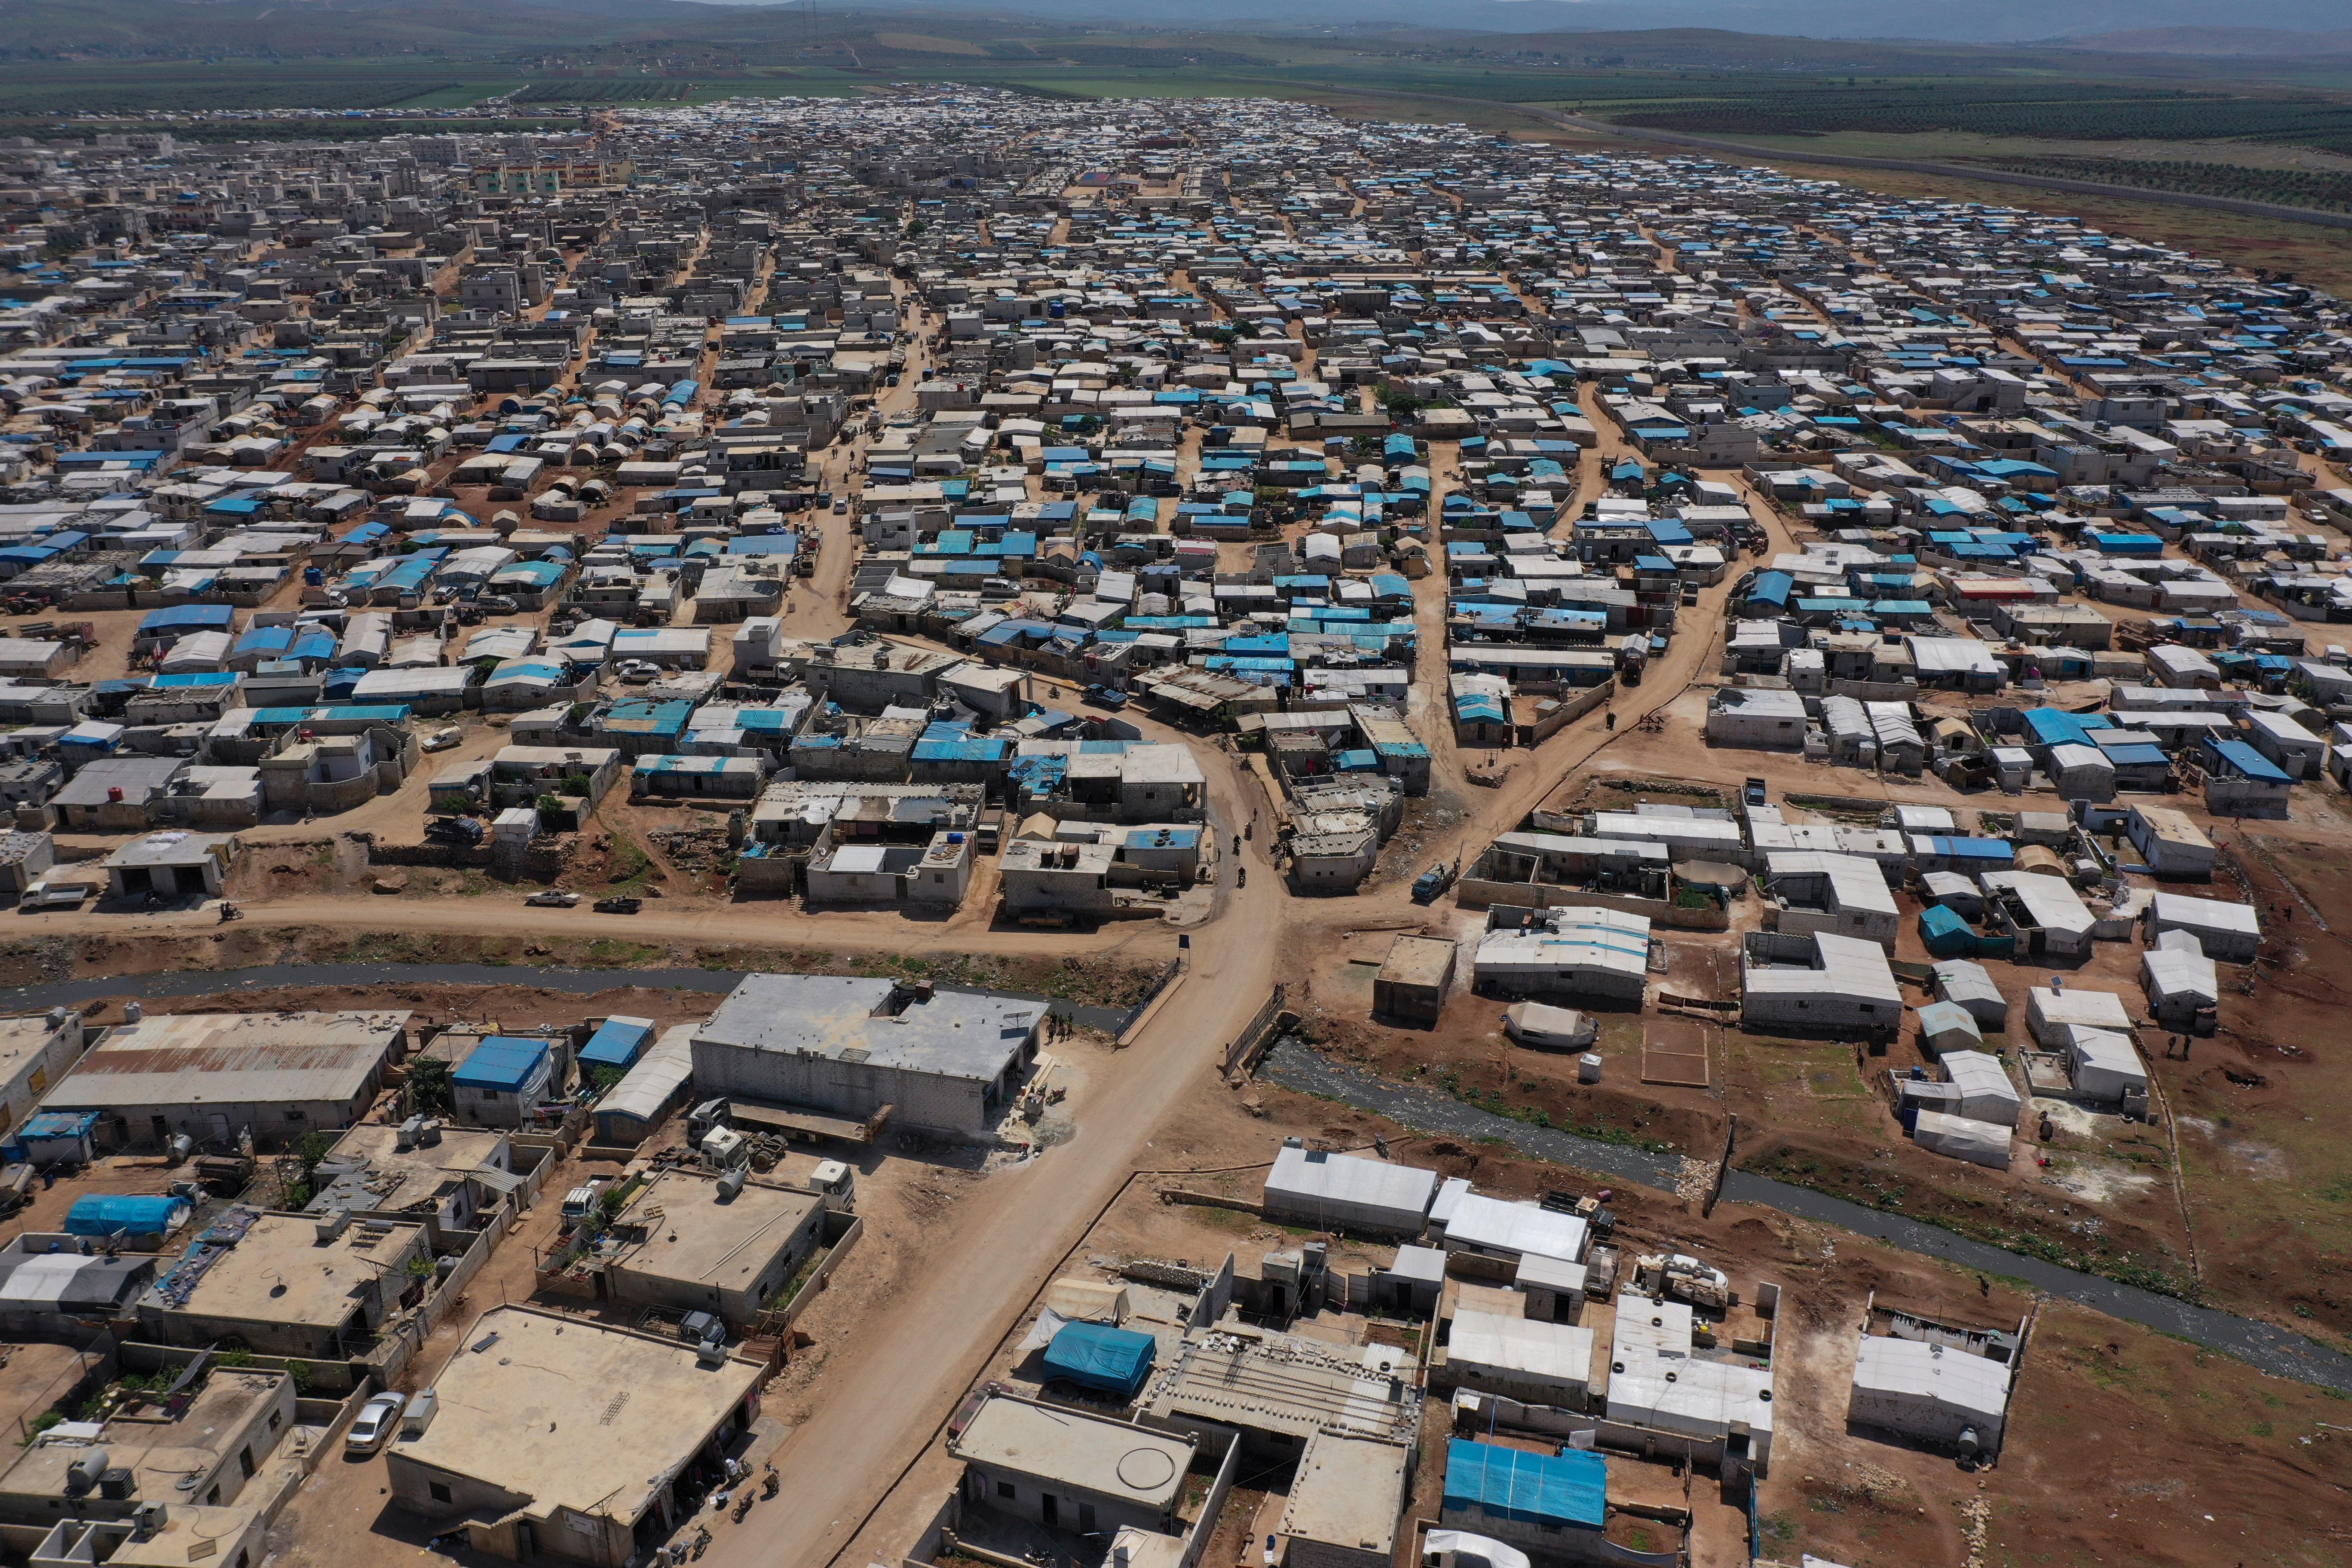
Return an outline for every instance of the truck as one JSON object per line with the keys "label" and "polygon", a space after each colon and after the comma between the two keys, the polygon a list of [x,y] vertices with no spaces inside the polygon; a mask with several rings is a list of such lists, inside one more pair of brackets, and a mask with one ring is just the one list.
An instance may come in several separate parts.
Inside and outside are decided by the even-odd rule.
{"label": "truck", "polygon": [[85,884],[71,882],[38,882],[27,888],[19,901],[19,910],[31,911],[62,909],[79,909],[89,896],[90,889]]}
{"label": "truck", "polygon": [[855,1170],[843,1162],[828,1160],[817,1163],[805,1180],[808,1191],[822,1199],[828,1210],[842,1213],[853,1212],[855,1205]]}
{"label": "truck", "polygon": [[1455,878],[1454,867],[1452,862],[1441,861],[1433,864],[1412,883],[1412,899],[1417,904],[1431,904],[1452,886]]}
{"label": "truck", "polygon": [[1765,805],[1768,800],[1768,784],[1765,778],[1755,776],[1745,777],[1743,788],[1743,802],[1747,806],[1756,807]]}
{"label": "truck", "polygon": [[561,1218],[566,1230],[584,1219],[599,1206],[604,1188],[611,1184],[609,1176],[596,1176],[569,1191],[562,1205]]}

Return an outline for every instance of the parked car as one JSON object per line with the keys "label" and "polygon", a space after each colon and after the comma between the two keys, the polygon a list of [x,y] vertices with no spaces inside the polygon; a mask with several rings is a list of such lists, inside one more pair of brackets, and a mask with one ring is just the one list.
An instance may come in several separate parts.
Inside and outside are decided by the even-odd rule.
{"label": "parked car", "polygon": [[658,666],[645,660],[631,659],[622,661],[618,667],[617,675],[620,681],[625,684],[647,684],[657,679],[660,673]]}
{"label": "parked car", "polygon": [[550,889],[530,894],[525,900],[527,906],[567,909],[575,907],[583,896],[576,892]]}
{"label": "parked car", "polygon": [[1097,705],[1115,711],[1123,710],[1130,700],[1129,694],[1107,685],[1097,684],[1086,688],[1084,693],[1086,700]]}
{"label": "parked car", "polygon": [[1440,861],[1432,864],[1415,881],[1410,893],[1414,903],[1427,904],[1435,900],[1454,883],[1456,869],[1452,862]]}
{"label": "parked car", "polygon": [[1749,776],[1744,780],[1743,797],[1745,805],[1751,807],[1762,806],[1768,803],[1768,782],[1764,777]]}
{"label": "parked car", "polygon": [[436,752],[454,748],[459,744],[462,739],[461,728],[452,726],[435,731],[422,742],[422,749],[427,752]]}
{"label": "parked car", "polygon": [[641,910],[643,900],[635,897],[615,896],[597,900],[593,906],[594,912],[630,914],[637,913]]}
{"label": "parked car", "polygon": [[346,1433],[345,1447],[347,1454],[361,1456],[372,1455],[383,1447],[396,1429],[399,1418],[406,1405],[405,1395],[388,1392],[370,1397]]}

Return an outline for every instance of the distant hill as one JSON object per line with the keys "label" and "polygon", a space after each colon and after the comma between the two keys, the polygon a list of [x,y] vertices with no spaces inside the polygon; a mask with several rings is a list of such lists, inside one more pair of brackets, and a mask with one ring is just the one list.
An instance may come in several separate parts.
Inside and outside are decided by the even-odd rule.
{"label": "distant hill", "polygon": [[2258,27],[2183,26],[2074,36],[2050,40],[2062,47],[2111,53],[2175,55],[2210,58],[2302,58],[2339,54],[2352,55],[2352,29],[2310,32]]}
{"label": "distant hill", "polygon": [[[2235,58],[2249,74],[2274,74],[2289,63],[2352,51],[2341,0],[2239,0],[2240,26],[2189,26],[2190,0],[1971,0],[1967,7],[1908,0],[1454,0],[1437,28],[1425,0],[0,0],[0,60],[383,58],[527,58],[542,52],[622,47],[643,56],[700,49],[684,68],[709,67],[711,57],[787,59],[814,47],[854,49],[866,69],[961,52],[1023,59],[1027,41],[1053,39],[1052,58],[1109,68],[1136,63],[1134,51],[1181,48],[1198,64],[1236,64],[1279,50],[1276,40],[1337,35],[1344,49],[1402,55],[1494,55],[1497,63],[1623,66],[1637,68],[1948,75],[2040,66],[2055,48],[2107,75],[2185,74],[2202,61]],[[976,49],[906,49],[906,37],[960,41]],[[2324,16],[2327,30],[2290,30]]]}

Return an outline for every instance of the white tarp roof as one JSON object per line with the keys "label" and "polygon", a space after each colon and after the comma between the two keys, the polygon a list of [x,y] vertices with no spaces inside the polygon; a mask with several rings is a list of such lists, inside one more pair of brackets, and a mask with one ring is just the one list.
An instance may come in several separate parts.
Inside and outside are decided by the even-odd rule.
{"label": "white tarp roof", "polygon": [[1569,1260],[1580,1260],[1583,1257],[1588,1226],[1582,1218],[1549,1210],[1533,1204],[1509,1203],[1472,1193],[1462,1195],[1446,1224],[1446,1239],[1450,1249],[1456,1243],[1495,1251],[1523,1254],[1531,1252]]}
{"label": "white tarp roof", "polygon": [[1355,1156],[1286,1146],[1280,1150],[1264,1185],[1267,1194],[1280,1194],[1293,1205],[1309,1205],[1321,1201],[1425,1215],[1435,1194],[1438,1178],[1435,1172]]}

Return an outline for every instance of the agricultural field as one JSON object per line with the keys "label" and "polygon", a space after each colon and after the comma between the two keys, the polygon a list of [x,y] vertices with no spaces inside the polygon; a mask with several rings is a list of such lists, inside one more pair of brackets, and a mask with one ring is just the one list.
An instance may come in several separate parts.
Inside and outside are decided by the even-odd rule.
{"label": "agricultural field", "polygon": [[0,116],[38,113],[115,114],[248,109],[365,110],[401,107],[462,107],[513,89],[520,77],[475,63],[323,61],[279,62],[246,60],[206,63],[9,62],[0,68]]}
{"label": "agricultural field", "polygon": [[1844,84],[1818,80],[1755,90],[1727,82],[1725,90],[1623,109],[1588,103],[1580,106],[1629,126],[1720,136],[1817,134],[1839,132],[1907,133],[1945,132],[2070,140],[2132,139],[2242,141],[2307,145],[2352,153],[2352,103],[2332,95],[2285,92],[2252,95],[2181,88],[2153,89],[2093,82],[2019,83],[1933,79],[1866,83],[1849,78]]}
{"label": "agricultural field", "polygon": [[2145,160],[2106,157],[2044,156],[1984,160],[1988,166],[2013,172],[2154,189],[2218,195],[2331,211],[2352,212],[2352,171],[2339,173],[2305,170],[2257,169],[2237,164],[2180,160]]}

